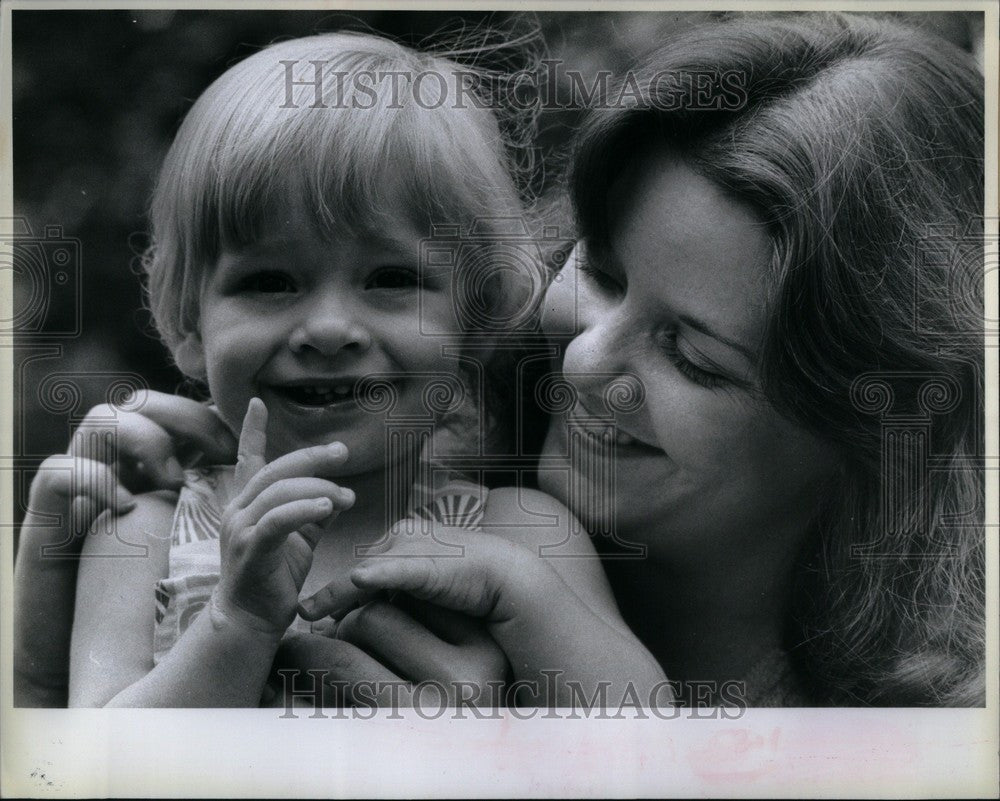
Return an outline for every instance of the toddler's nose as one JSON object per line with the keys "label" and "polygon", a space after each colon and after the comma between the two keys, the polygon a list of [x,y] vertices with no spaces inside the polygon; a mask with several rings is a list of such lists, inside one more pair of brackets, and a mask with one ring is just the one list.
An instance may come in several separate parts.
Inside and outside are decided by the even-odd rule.
{"label": "toddler's nose", "polygon": [[296,353],[311,349],[326,355],[333,355],[345,348],[363,352],[368,350],[372,343],[371,335],[366,326],[359,322],[356,315],[341,304],[335,304],[336,308],[332,308],[329,303],[317,306],[292,332],[289,338],[289,348]]}

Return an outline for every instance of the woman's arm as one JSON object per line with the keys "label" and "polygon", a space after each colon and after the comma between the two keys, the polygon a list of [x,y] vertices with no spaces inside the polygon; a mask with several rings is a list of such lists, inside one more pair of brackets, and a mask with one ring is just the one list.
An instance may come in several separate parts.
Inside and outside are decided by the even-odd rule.
{"label": "woman's arm", "polygon": [[[615,707],[624,700],[645,705],[670,703],[673,697],[661,667],[620,618],[608,585],[588,537],[578,532],[568,510],[546,494],[512,490],[492,491],[482,533],[456,528],[437,528],[431,536],[397,526],[388,551],[367,560],[350,574],[359,591],[350,597],[338,597],[324,591],[302,605],[302,614],[313,619],[339,612],[374,591],[397,590],[448,608],[485,619],[491,634],[508,659],[516,679],[533,685],[531,704],[569,704],[596,697]],[[540,549],[539,545],[560,545],[553,549]],[[537,527],[540,520],[549,520],[544,528]]]}
{"label": "woman's arm", "polygon": [[[589,534],[565,506],[546,493],[530,489],[508,487],[490,492],[482,530],[516,546],[510,556],[484,551],[484,566],[499,593],[508,596],[514,613],[505,621],[491,624],[490,630],[513,665],[522,664],[515,672],[545,686],[542,670],[560,672],[557,703],[569,702],[572,682],[589,697],[606,683],[612,705],[633,687],[645,704],[655,688],[667,679],[661,667],[624,622]],[[660,702],[673,696],[665,686],[658,698]]]}
{"label": "woman's arm", "polygon": [[621,617],[609,583],[589,534],[565,506],[548,494],[534,489],[507,487],[490,491],[488,495],[482,530],[521,546],[536,556],[551,568],[594,615],[625,632],[630,631]]}
{"label": "woman's arm", "polygon": [[464,555],[429,556],[413,536],[398,538],[386,554],[368,559],[352,572],[351,579],[363,592],[400,590],[433,603],[485,619],[490,633],[508,658],[516,680],[529,682],[532,704],[570,704],[597,696],[610,707],[634,697],[633,703],[662,705],[671,702],[672,695],[661,667],[625,625],[609,621],[591,609],[551,566],[523,546],[494,535],[467,533],[463,542]]}

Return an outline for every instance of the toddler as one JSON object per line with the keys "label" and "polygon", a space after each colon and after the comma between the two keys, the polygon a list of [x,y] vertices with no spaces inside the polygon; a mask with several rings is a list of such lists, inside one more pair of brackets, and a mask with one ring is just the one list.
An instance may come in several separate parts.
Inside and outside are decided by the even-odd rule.
{"label": "toddler", "polygon": [[[160,332],[182,372],[207,384],[216,411],[230,431],[241,431],[237,466],[189,471],[180,494],[149,492],[116,521],[116,539],[88,537],[83,550],[115,548],[122,558],[82,559],[72,642],[69,699],[71,705],[170,706],[257,706],[282,635],[308,615],[356,592],[349,573],[392,524],[405,515],[431,518],[456,537],[472,529],[495,557],[509,547],[523,556],[536,533],[520,525],[559,506],[541,493],[493,490],[466,481],[437,487],[414,486],[420,454],[428,451],[427,423],[442,422],[428,399],[447,383],[455,407],[476,409],[481,395],[458,367],[471,342],[482,350],[531,294],[532,275],[487,269],[506,222],[523,213],[498,119],[486,105],[448,96],[459,71],[455,64],[371,35],[336,33],[288,41],[263,50],[228,70],[195,102],[164,163],[152,206],[153,245],[146,263],[150,306]],[[545,582],[570,582],[580,603],[568,615],[598,615],[613,637],[627,638],[597,560],[557,560],[536,567],[535,612],[544,609]],[[432,221],[478,231],[457,263],[421,258]],[[589,553],[587,538],[575,537],[569,548]],[[298,601],[319,591],[322,602]],[[412,80],[432,73],[444,80]]]}

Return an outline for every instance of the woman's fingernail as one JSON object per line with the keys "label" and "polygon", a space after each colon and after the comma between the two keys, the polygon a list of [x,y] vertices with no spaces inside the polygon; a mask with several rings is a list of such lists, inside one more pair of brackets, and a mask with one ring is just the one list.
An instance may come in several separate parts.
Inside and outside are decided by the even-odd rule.
{"label": "woman's fingernail", "polygon": [[337,442],[333,442],[328,447],[330,452],[335,456],[340,456],[346,453],[346,448],[343,443]]}
{"label": "woman's fingernail", "polygon": [[354,492],[348,488],[344,487],[338,487],[338,496],[346,503],[353,504],[356,497]]}
{"label": "woman's fingernail", "polygon": [[165,463],[165,468],[167,476],[172,482],[183,483],[185,479],[184,470],[178,461],[174,456],[170,456]]}

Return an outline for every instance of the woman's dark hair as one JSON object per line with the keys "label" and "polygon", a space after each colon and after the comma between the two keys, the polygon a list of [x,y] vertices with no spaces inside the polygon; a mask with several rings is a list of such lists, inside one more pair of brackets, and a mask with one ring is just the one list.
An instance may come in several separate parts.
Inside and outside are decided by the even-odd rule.
{"label": "woman's dark hair", "polygon": [[753,206],[768,226],[773,244],[770,311],[759,367],[764,394],[781,413],[838,446],[841,462],[837,483],[823,500],[797,573],[788,644],[821,699],[840,704],[973,705],[984,703],[983,340],[984,79],[969,55],[950,45],[889,19],[850,15],[801,15],[730,20],[690,31],[662,48],[608,97],[607,107],[592,113],[577,141],[570,182],[580,232],[592,250],[608,247],[614,216],[606,201],[608,188],[650,148],[667,149],[736,198]]}

